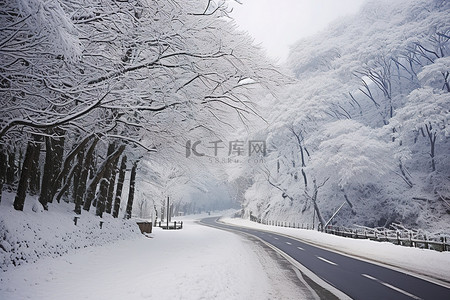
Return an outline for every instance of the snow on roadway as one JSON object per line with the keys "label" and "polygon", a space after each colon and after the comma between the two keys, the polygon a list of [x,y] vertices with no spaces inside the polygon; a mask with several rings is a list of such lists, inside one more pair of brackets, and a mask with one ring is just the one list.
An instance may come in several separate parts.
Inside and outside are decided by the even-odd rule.
{"label": "snow on roadway", "polygon": [[441,252],[430,250],[400,246],[387,242],[381,242],[366,240],[346,238],[311,230],[288,228],[265,225],[238,218],[227,218],[221,218],[222,222],[256,229],[260,229],[284,234],[330,249],[335,250],[362,258],[400,268],[421,275],[429,276],[446,281],[446,285],[450,286],[450,275],[449,271],[450,261],[450,252]]}
{"label": "snow on roadway", "polygon": [[56,258],[46,258],[16,267],[11,267],[0,273],[0,299],[109,299],[279,299],[306,299],[311,297],[289,277],[289,271],[280,267],[261,247],[236,234],[199,225],[192,221],[184,220],[184,229],[176,231],[164,231],[156,227],[150,238],[142,237],[97,247],[90,247]]}

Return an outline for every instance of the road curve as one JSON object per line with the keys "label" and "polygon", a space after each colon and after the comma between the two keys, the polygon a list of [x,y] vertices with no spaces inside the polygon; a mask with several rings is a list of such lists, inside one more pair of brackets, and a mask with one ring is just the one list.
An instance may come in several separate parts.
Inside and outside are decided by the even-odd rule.
{"label": "road curve", "polygon": [[273,232],[264,231],[219,223],[217,217],[201,219],[200,223],[206,225],[222,229],[240,232],[252,235],[277,248],[286,254],[323,280],[348,296],[353,299],[376,300],[430,299],[450,299],[450,288],[401,272],[326,250]]}

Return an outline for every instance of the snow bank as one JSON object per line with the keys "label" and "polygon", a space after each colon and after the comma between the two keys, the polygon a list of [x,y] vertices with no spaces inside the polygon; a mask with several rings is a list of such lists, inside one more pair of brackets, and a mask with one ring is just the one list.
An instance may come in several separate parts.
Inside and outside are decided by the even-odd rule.
{"label": "snow bank", "polygon": [[221,221],[230,224],[280,233],[320,246],[372,261],[399,268],[418,274],[428,276],[450,282],[449,263],[450,265],[450,252],[440,252],[429,250],[400,246],[387,242],[378,242],[369,240],[365,240],[346,238],[311,230],[289,228],[279,227],[261,224],[242,219],[232,218],[222,218]]}
{"label": "snow bank", "polygon": [[[27,197],[25,204],[24,211],[17,211],[12,207],[14,194],[4,192],[0,209],[0,270],[4,271],[10,267],[32,262],[44,257],[58,257],[77,249],[103,245],[114,241],[133,238],[141,235],[138,227],[134,221],[113,218],[109,215],[104,215],[103,220],[92,213],[83,211],[75,227],[74,222],[73,204],[64,203],[57,203],[49,204],[49,211],[43,211],[42,207],[35,197]],[[100,230],[100,221],[104,222]]]}

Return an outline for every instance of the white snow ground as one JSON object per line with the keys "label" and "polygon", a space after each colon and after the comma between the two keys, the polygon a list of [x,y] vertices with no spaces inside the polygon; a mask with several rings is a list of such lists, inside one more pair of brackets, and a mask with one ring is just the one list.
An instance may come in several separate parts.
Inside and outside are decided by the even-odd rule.
{"label": "white snow ground", "polygon": [[[28,198],[23,213],[13,210],[11,197],[4,197],[1,204],[0,215],[0,299],[193,299],[303,299],[318,298],[297,277],[290,267],[273,252],[269,251],[259,243],[236,234],[199,225],[192,218],[184,217],[184,229],[177,231],[166,231],[155,228],[149,239],[136,232],[137,228],[132,220],[126,221],[105,216],[103,229],[99,229],[99,218],[92,213],[83,212],[77,227],[73,223],[73,204],[55,203],[47,213],[34,208],[38,203]],[[228,222],[250,227],[279,232],[344,252],[397,266],[405,269],[450,281],[448,270],[450,254],[397,246],[391,244],[342,238],[313,231],[267,226],[240,219],[224,219]],[[15,267],[12,262],[21,264]]]}
{"label": "white snow ground", "polygon": [[0,273],[0,299],[307,299],[312,297],[308,290],[299,286],[291,276],[291,271],[282,268],[275,259],[269,257],[262,247],[238,235],[200,225],[191,220],[184,220],[184,229],[175,231],[166,231],[155,228],[149,239],[143,236],[129,240],[121,241],[98,247],[90,247],[55,258],[49,257],[41,259],[34,263],[26,263],[17,267],[9,266],[6,271]]}
{"label": "white snow ground", "polygon": [[422,275],[436,279],[446,281],[445,285],[450,286],[450,251],[444,252],[400,246],[387,242],[380,242],[365,240],[346,238],[311,230],[288,228],[265,225],[238,218],[230,218],[221,218],[222,222],[246,227],[276,232],[291,236],[316,245],[368,260],[374,262],[412,272],[414,274]]}

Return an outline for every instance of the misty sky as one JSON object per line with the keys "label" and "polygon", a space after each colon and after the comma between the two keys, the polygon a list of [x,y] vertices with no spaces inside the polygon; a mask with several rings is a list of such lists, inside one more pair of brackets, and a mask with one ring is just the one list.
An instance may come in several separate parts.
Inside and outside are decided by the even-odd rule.
{"label": "misty sky", "polygon": [[282,62],[286,59],[289,51],[289,45],[291,45],[301,38],[311,35],[327,27],[330,22],[346,15],[352,14],[357,12],[365,0],[241,0],[242,4],[232,4],[233,10],[231,15],[236,21],[240,28],[250,33],[255,39],[256,43],[261,44],[266,50],[268,55],[273,58],[278,59]]}

